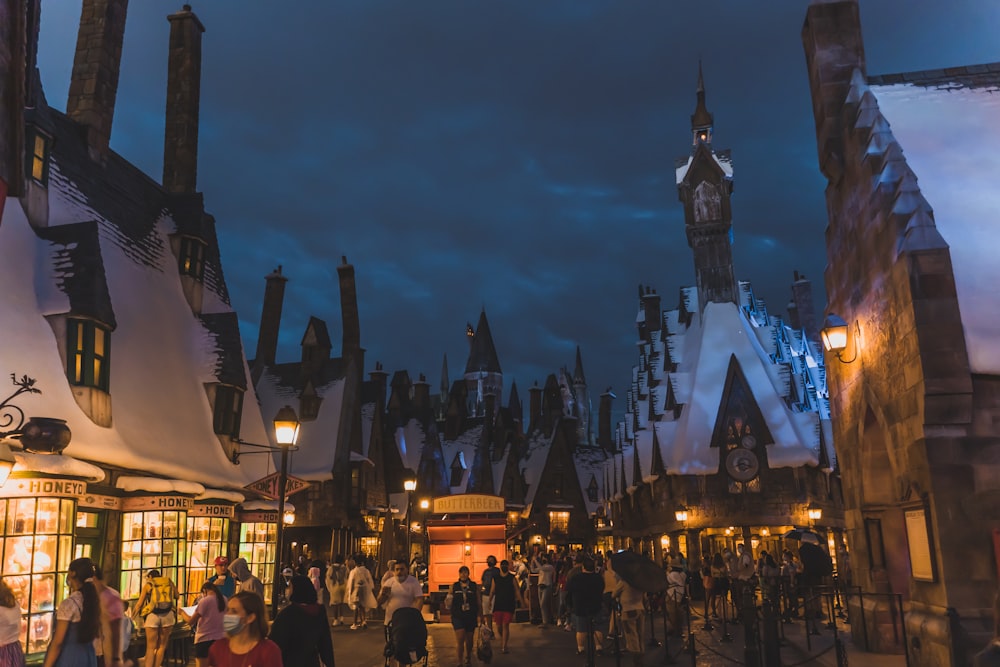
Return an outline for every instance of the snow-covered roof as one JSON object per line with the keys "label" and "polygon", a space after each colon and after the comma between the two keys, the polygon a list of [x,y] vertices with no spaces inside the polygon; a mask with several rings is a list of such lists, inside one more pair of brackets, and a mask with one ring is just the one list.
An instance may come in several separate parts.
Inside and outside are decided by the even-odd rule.
{"label": "snow-covered roof", "polygon": [[78,477],[93,482],[103,481],[106,475],[101,468],[68,456],[62,455],[37,454],[28,452],[13,452],[15,462],[11,470],[12,473],[27,471],[49,474],[54,474]]}
{"label": "snow-covered roof", "polygon": [[476,455],[476,451],[482,441],[483,427],[481,424],[461,432],[455,440],[441,440],[441,449],[446,472],[450,479],[453,464],[457,459],[463,467],[463,473],[458,485],[450,486],[450,493],[455,494],[466,493]]}
{"label": "snow-covered roof", "polygon": [[525,502],[526,508],[531,506],[537,493],[552,444],[555,432],[554,427],[551,432],[537,431],[528,438],[524,455],[519,463],[519,470],[524,480],[526,487]]}
{"label": "snow-covered roof", "polygon": [[[573,454],[573,458],[582,495],[588,515],[596,513],[600,505],[604,483],[604,467],[607,460],[607,454],[598,447],[578,447]],[[589,494],[589,488],[592,480],[596,480],[598,491],[596,498],[592,500]]]}
{"label": "snow-covered roof", "polygon": [[[395,442],[401,457],[404,467],[416,471],[418,470],[422,454],[427,438],[424,427],[418,419],[412,418],[403,426],[396,428],[394,435]],[[446,464],[450,466],[451,460],[446,458]]]}
{"label": "snow-covered roof", "polygon": [[202,493],[195,497],[195,501],[220,500],[231,502],[239,504],[245,501],[245,494],[239,492],[210,488],[206,488]]}
{"label": "snow-covered roof", "polygon": [[[226,349],[220,348],[220,332],[193,314],[184,295],[168,236],[177,226],[166,208],[151,213],[142,236],[121,221],[135,212],[123,203],[106,216],[88,199],[96,190],[92,183],[86,193],[68,176],[56,147],[50,161],[48,232],[43,237],[32,229],[20,200],[7,198],[0,227],[0,310],[6,314],[0,345],[0,370],[33,376],[44,393],[22,397],[20,405],[29,413],[66,419],[73,435],[65,455],[166,477],[239,488],[262,476],[263,461],[247,461],[238,467],[228,459],[213,429],[213,415],[204,384],[218,382],[220,368],[232,373],[232,346],[240,341],[226,340]],[[74,301],[85,286],[74,260],[66,255],[75,247],[70,234],[52,235],[51,230],[78,224],[82,237],[89,238],[103,273],[88,284],[107,293],[107,304],[94,307],[112,307],[116,326],[111,335],[110,395],[112,426],[97,426],[78,406],[68,382],[58,340],[47,317],[74,313]],[[252,389],[248,389],[244,402],[242,434],[247,440],[267,437]],[[205,313],[232,314],[225,296],[205,285]],[[236,350],[244,387],[250,382],[241,347]],[[120,157],[111,155],[117,169],[127,171]],[[70,137],[61,137],[55,146],[73,144]],[[91,238],[86,231],[88,225],[97,230]],[[146,190],[157,187],[146,182]]]}
{"label": "snow-covered roof", "polygon": [[203,485],[182,480],[153,478],[141,476],[120,476],[116,481],[116,488],[129,492],[172,493],[178,493],[198,496],[207,491]]}
{"label": "snow-covered roof", "polygon": [[[330,363],[332,369],[324,384],[315,387],[316,395],[322,399],[316,419],[301,422],[296,451],[290,452],[288,473],[307,481],[324,481],[332,479],[346,382],[339,371],[340,363]],[[298,364],[282,364],[275,367],[267,367],[258,381],[256,388],[264,415],[274,415],[285,405],[297,406],[300,393],[298,375],[285,372],[288,366],[298,366]],[[276,453],[271,463],[272,470],[278,466]],[[273,443],[273,433],[269,433],[267,442]],[[247,457],[266,459],[268,457]]]}
{"label": "snow-covered roof", "polygon": [[[694,295],[687,289],[681,290],[682,307],[666,314],[664,340],[677,369],[663,373],[664,380],[643,395],[641,378],[652,373],[647,358],[656,355],[656,345],[639,346],[640,360],[634,371],[634,400],[618,430],[624,456],[616,465],[616,475],[624,475],[626,491],[653,479],[654,442],[668,474],[713,474],[719,471],[720,453],[712,442],[731,360],[736,361],[761,412],[765,424],[774,441],[767,446],[767,461],[772,468],[820,464],[820,432],[829,421],[829,406],[821,355],[814,345],[767,313],[762,301],[755,299],[748,284],[740,283],[742,307],[732,303],[708,303],[701,314],[688,309]],[[668,387],[680,414],[663,408]],[[831,467],[835,461],[832,447],[827,447]],[[795,401],[790,390],[793,380],[796,384]],[[642,479],[635,479],[635,463]],[[629,427],[636,422],[634,434]]]}
{"label": "snow-covered roof", "polygon": [[[711,154],[715,162],[722,170],[727,178],[733,178],[733,168],[731,154],[728,150],[717,152],[713,150]],[[678,161],[675,171],[676,184],[682,183],[693,161],[694,155],[688,156],[685,162]]]}
{"label": "snow-covered roof", "polygon": [[[906,206],[909,210],[893,212],[908,214],[922,212],[907,235],[928,237],[933,244],[935,236],[916,228],[934,226],[949,246],[971,371],[975,373],[1000,374],[1000,310],[996,306],[997,267],[994,250],[1000,246],[1000,227],[997,223],[997,212],[1000,208],[1000,191],[996,184],[1000,169],[1000,63],[981,66],[870,78],[868,83],[856,75],[852,94],[861,98],[868,88],[877,100],[877,109],[867,111],[874,115],[879,109],[887,122],[879,126],[870,151],[890,151],[894,139],[902,148],[904,160],[919,181],[919,190],[896,206]],[[919,240],[909,238],[905,250],[921,250]],[[932,209],[919,210],[921,192]]]}
{"label": "snow-covered roof", "polygon": [[[245,511],[276,511],[280,508],[277,500],[253,500],[241,503],[240,508]],[[284,504],[284,511],[295,512],[295,506],[286,500]]]}

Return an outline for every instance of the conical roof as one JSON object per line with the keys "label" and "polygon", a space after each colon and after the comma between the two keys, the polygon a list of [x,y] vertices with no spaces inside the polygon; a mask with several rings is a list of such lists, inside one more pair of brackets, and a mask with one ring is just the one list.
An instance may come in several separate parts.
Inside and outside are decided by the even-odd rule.
{"label": "conical roof", "polygon": [[479,372],[502,373],[497,354],[484,309],[481,313],[472,342],[469,356],[465,371],[466,374]]}
{"label": "conical roof", "polygon": [[586,381],[583,369],[582,358],[580,347],[577,345],[576,354],[576,359],[575,368],[573,374],[573,381],[575,385],[586,385]]}
{"label": "conical roof", "polygon": [[705,89],[701,63],[699,60],[699,70],[697,90],[697,104],[695,112],[691,117],[691,124],[692,130],[696,130],[711,127],[714,122],[714,117],[707,109],[705,101]]}

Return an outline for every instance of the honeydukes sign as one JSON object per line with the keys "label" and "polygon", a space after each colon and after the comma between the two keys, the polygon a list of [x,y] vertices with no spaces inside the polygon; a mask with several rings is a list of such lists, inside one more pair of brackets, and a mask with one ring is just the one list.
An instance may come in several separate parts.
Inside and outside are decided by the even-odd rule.
{"label": "honeydukes sign", "polygon": [[463,494],[436,498],[433,500],[432,511],[435,514],[453,513],[458,514],[481,513],[502,513],[506,510],[504,497],[476,494]]}

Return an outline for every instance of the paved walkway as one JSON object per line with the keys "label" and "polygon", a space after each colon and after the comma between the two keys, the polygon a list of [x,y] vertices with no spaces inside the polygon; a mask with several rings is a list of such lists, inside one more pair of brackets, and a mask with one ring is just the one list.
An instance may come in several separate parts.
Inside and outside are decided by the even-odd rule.
{"label": "paved walkway", "polygon": [[[670,638],[664,651],[662,616],[656,616],[653,637],[659,645],[648,647],[643,659],[644,667],[674,664],[683,667],[730,667],[747,664],[748,657],[741,626],[727,626],[732,641],[725,641],[721,626],[706,631],[704,619],[698,614],[692,618],[696,653],[692,657],[689,644],[676,637]],[[522,623],[512,624],[509,655],[500,654],[498,641],[493,640],[494,658],[490,667],[586,667],[585,656],[576,656],[574,633]],[[779,640],[780,667],[797,667],[803,665],[822,667],[837,667],[833,630],[821,622],[817,629],[820,634],[807,637],[803,621],[781,625],[784,637]],[[343,625],[332,630],[337,667],[383,667],[384,632],[380,622],[374,622],[365,630],[352,631]],[[456,667],[455,636],[449,623],[428,624],[428,667]],[[905,667],[904,656],[873,654],[861,651],[851,643],[847,626],[839,621],[838,632],[851,667]],[[595,657],[595,667],[633,667],[632,655],[623,653],[617,661],[610,643],[604,655]],[[760,667],[779,667],[765,662],[766,656],[761,655]],[[482,667],[474,660],[473,667]],[[648,619],[646,629],[649,640]]]}

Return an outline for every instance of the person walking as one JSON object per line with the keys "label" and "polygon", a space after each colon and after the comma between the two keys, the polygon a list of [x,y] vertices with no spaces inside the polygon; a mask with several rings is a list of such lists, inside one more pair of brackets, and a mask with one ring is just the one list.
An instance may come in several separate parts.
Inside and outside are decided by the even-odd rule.
{"label": "person walking", "polygon": [[214,584],[216,588],[224,597],[226,601],[236,593],[236,581],[234,577],[228,570],[229,560],[226,556],[218,556],[214,561],[215,575],[209,578],[208,581]]}
{"label": "person walking", "polygon": [[101,605],[101,629],[99,637],[95,642],[95,650],[97,657],[98,667],[111,667],[121,664],[123,659],[122,630],[124,615],[124,604],[118,591],[104,584],[102,568],[95,564],[95,584]]}
{"label": "person walking", "polygon": [[20,606],[11,588],[4,582],[0,580],[0,667],[25,667],[25,659],[19,637],[21,621]]}
{"label": "person walking", "polygon": [[670,634],[681,637],[682,633],[683,603],[687,594],[687,575],[679,558],[674,558],[670,564],[670,570],[667,575],[668,587],[665,596],[665,604],[670,627]]}
{"label": "person walking", "polygon": [[553,624],[553,593],[555,589],[556,575],[555,567],[552,565],[551,560],[546,554],[540,557],[540,564],[538,568],[538,598],[542,621],[540,628],[545,630]]}
{"label": "person walking", "polygon": [[258,595],[263,602],[265,594],[265,589],[263,584],[260,579],[255,576],[250,572],[248,564],[245,558],[241,557],[234,560],[229,566],[229,570],[235,577],[238,583],[236,589],[236,593],[248,592]]}
{"label": "person walking", "polygon": [[272,641],[266,638],[267,624],[266,611],[263,598],[255,593],[246,591],[235,594],[227,603],[223,624],[227,636],[214,642],[209,650],[209,667],[233,667],[237,665],[244,667],[283,667],[280,648]]}
{"label": "person walking", "polygon": [[501,653],[509,653],[508,643],[509,645],[510,624],[513,620],[516,607],[525,607],[525,602],[516,578],[510,570],[510,563],[506,560],[502,560],[499,567],[499,575],[493,578],[492,585],[491,601],[490,605],[501,643]]}
{"label": "person walking", "polygon": [[379,589],[384,588],[387,582],[395,576],[395,565],[397,561],[394,559],[389,559],[386,564],[386,570],[383,574],[380,579],[380,584]]}
{"label": "person walking", "polygon": [[196,606],[194,613],[188,614],[183,608],[179,610],[181,617],[195,630],[193,643],[196,667],[208,667],[208,656],[211,645],[216,641],[225,637],[223,621],[227,600],[221,591],[210,581],[206,581],[200,588],[201,597]]}
{"label": "person walking", "polygon": [[710,600],[710,607],[713,618],[719,618],[719,613],[718,609],[720,598],[722,601],[723,613],[726,613],[725,605],[727,596],[729,591],[729,570],[720,552],[716,552],[712,558],[710,572],[712,579],[712,586]]}
{"label": "person walking", "polygon": [[135,607],[144,618],[143,624],[146,637],[145,667],[161,667],[172,630],[176,622],[175,605],[179,596],[176,586],[168,577],[162,576],[159,570],[153,569],[147,573],[145,582]]}
{"label": "person walking", "polygon": [[101,613],[99,596],[95,583],[95,573],[93,564],[89,558],[79,558],[69,564],[66,585],[72,593],[60,603],[55,613],[56,622],[55,629],[44,659],[43,667],[96,667],[97,661],[94,640],[98,638],[100,631],[100,619]]}
{"label": "person walking", "polygon": [[408,606],[420,610],[422,606],[423,598],[422,588],[416,578],[409,574],[409,566],[404,560],[396,560],[394,567],[394,577],[383,583],[377,602],[385,608],[384,625],[389,625],[393,614],[397,609]]}
{"label": "person walking", "polygon": [[348,574],[343,554],[336,554],[333,562],[327,570],[326,579],[326,585],[329,596],[331,616],[331,627],[343,625],[342,614],[346,596],[346,586]]}
{"label": "person walking", "polygon": [[463,565],[459,569],[459,579],[454,583],[448,596],[453,628],[456,634],[457,667],[470,667],[473,653],[473,643],[476,629],[482,621],[482,617],[478,587],[469,577],[470,572],[468,567]]}
{"label": "person walking", "polygon": [[373,591],[374,585],[370,571],[365,567],[363,557],[359,557],[358,561],[348,561],[352,568],[347,583],[348,604],[354,609],[355,615],[354,623],[350,626],[350,630],[367,629],[367,618],[368,610],[376,608],[377,604]]}
{"label": "person walking", "polygon": [[272,624],[269,638],[279,646],[283,665],[301,667],[334,667],[334,655],[330,627],[325,608],[318,598],[315,587],[309,577],[294,575],[291,581],[290,604],[278,613]]}
{"label": "person walking", "polygon": [[631,654],[634,667],[642,667],[645,644],[643,640],[644,628],[644,593],[627,583],[616,574],[617,587],[614,592],[614,597],[619,606],[621,617],[620,634],[624,636],[626,650]]}
{"label": "person walking", "polygon": [[588,651],[588,664],[592,664],[592,657],[589,652],[591,650],[602,656],[603,630],[608,623],[601,613],[605,583],[603,577],[595,572],[595,565],[593,559],[586,555],[578,560],[582,570],[574,575],[567,581],[567,599],[572,615],[572,624],[576,632],[576,640],[577,656]]}
{"label": "person walking", "polygon": [[482,597],[482,611],[484,619],[490,630],[493,630],[492,598],[493,588],[493,583],[496,577],[500,575],[500,571],[497,565],[497,558],[492,554],[487,556],[486,562],[487,566],[484,570],[481,577]]}

